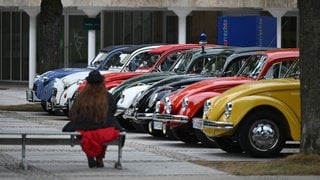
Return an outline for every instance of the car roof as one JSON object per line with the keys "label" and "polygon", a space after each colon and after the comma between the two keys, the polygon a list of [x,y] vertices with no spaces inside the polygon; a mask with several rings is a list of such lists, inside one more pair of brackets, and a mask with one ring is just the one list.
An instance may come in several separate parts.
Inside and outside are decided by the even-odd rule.
{"label": "car roof", "polygon": [[167,44],[169,45],[164,45],[157,48],[152,49],[149,53],[153,54],[157,54],[173,49],[178,49],[182,47],[189,47],[193,48],[200,47],[200,45],[198,44]]}
{"label": "car roof", "polygon": [[112,46],[108,46],[103,48],[98,51],[103,52],[108,52],[112,51],[116,49],[130,47],[134,46],[132,45],[114,45]]}
{"label": "car roof", "polygon": [[161,43],[157,44],[156,43],[154,44],[149,44],[135,45],[127,48],[122,51],[124,54],[130,54],[135,51],[142,48],[150,46],[161,45],[165,45],[163,44],[159,44]]}
{"label": "car roof", "polygon": [[270,50],[264,51],[262,51],[261,54],[266,55],[269,57],[267,58],[273,59],[285,57],[289,58],[290,57],[299,57],[299,48],[281,48],[277,49]]}

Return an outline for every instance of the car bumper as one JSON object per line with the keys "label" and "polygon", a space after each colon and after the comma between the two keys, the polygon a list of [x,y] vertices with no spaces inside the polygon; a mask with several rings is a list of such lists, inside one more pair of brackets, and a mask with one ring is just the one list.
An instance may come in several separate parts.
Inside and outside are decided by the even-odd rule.
{"label": "car bumper", "polygon": [[33,90],[26,90],[26,100],[30,102],[41,102],[41,100],[36,96],[36,92]]}
{"label": "car bumper", "polygon": [[184,115],[179,115],[163,114],[155,114],[154,116],[154,120],[160,121],[163,122],[168,122],[179,123],[184,124],[189,122],[189,117]]}
{"label": "car bumper", "polygon": [[221,121],[216,121],[204,120],[200,118],[193,118],[192,121],[192,125],[194,129],[198,129],[203,130],[201,129],[207,128],[223,130],[232,130],[234,127],[233,123],[229,122]]}
{"label": "car bumper", "polygon": [[117,109],[115,113],[115,116],[120,116],[124,114],[125,110],[126,109],[118,108]]}
{"label": "car bumper", "polygon": [[133,108],[128,108],[124,110],[123,116],[125,119],[129,119],[136,120],[135,111],[135,109]]}
{"label": "car bumper", "polygon": [[136,119],[140,121],[151,121],[153,118],[153,113],[136,113]]}

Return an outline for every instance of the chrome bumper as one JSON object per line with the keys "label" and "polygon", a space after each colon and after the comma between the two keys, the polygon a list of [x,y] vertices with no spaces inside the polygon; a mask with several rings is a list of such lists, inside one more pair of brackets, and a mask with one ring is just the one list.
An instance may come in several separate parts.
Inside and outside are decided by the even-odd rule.
{"label": "chrome bumper", "polygon": [[154,118],[153,119],[158,121],[167,122],[179,123],[184,124],[189,122],[189,117],[184,115],[179,115],[163,114],[154,114]]}
{"label": "chrome bumper", "polygon": [[205,128],[217,129],[222,130],[232,130],[234,128],[233,123],[229,122],[218,121],[214,121],[204,120],[200,118],[193,118],[192,121],[192,125],[194,129],[199,129],[201,130]]}
{"label": "chrome bumper", "polygon": [[125,109],[123,114],[123,118],[127,119],[131,119],[135,120],[136,118],[135,113],[135,109],[133,108],[128,108],[126,109]]}
{"label": "chrome bumper", "polygon": [[119,108],[118,107],[115,113],[115,116],[123,115],[123,114],[125,111],[125,109]]}
{"label": "chrome bumper", "polygon": [[153,113],[136,113],[136,119],[138,120],[149,121],[153,119]]}
{"label": "chrome bumper", "polygon": [[41,100],[36,96],[36,92],[33,90],[26,90],[26,100],[30,102],[41,102]]}

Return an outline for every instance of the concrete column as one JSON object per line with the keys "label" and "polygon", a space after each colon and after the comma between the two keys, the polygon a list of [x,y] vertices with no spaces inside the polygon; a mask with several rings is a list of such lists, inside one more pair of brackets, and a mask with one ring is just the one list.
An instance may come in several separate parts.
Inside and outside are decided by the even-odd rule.
{"label": "concrete column", "polygon": [[36,34],[36,18],[37,16],[40,12],[40,7],[36,7],[32,8],[31,7],[29,8],[20,8],[22,9],[28,14],[30,19],[29,26],[29,85],[29,89],[32,89],[36,72],[36,41],[37,43]]}
{"label": "concrete column", "polygon": [[[96,30],[88,30],[88,65],[89,65],[91,60],[95,57],[96,53],[95,51],[96,49]],[[97,16],[97,14],[103,9],[90,7],[89,8],[83,7],[79,7],[89,18],[93,18]]]}
{"label": "concrete column", "polygon": [[181,44],[185,44],[186,42],[186,18],[188,14],[193,10],[189,9],[184,9],[176,8],[172,8],[168,10],[172,10],[178,17],[178,43]]}
{"label": "concrete column", "polygon": [[281,43],[282,35],[281,30],[282,26],[281,22],[282,16],[289,10],[285,9],[276,8],[272,9],[265,9],[268,10],[273,17],[276,17],[277,21],[277,48],[281,48],[282,47]]}

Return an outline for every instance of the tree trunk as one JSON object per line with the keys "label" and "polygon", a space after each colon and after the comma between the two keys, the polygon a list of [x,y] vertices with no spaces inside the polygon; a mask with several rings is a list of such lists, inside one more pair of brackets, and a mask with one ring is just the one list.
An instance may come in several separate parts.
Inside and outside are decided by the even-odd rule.
{"label": "tree trunk", "polygon": [[320,15],[319,11],[320,9],[320,0],[298,0],[298,5],[300,16],[300,42],[301,82],[301,117],[302,125],[301,134],[302,132],[300,151],[307,154],[320,154],[320,107],[319,103],[320,101],[320,79],[319,75],[320,71]]}
{"label": "tree trunk", "polygon": [[59,49],[59,29],[58,25],[60,20],[62,16],[63,8],[61,0],[41,0],[40,23],[40,33],[39,51],[38,56],[39,54],[39,60],[38,64],[39,74],[55,68],[59,67],[59,60],[60,56]]}

